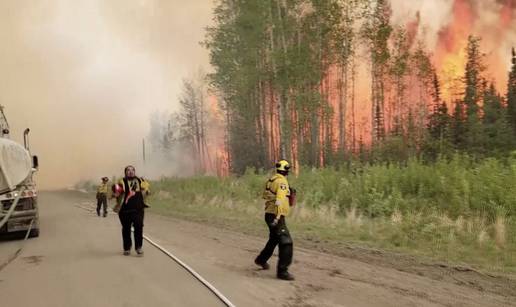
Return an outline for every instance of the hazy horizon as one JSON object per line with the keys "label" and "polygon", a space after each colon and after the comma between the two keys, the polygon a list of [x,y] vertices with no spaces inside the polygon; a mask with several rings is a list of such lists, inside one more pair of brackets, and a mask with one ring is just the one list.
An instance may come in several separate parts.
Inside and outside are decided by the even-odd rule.
{"label": "hazy horizon", "polygon": [[[38,176],[38,183],[42,189],[70,186],[82,179],[95,179],[121,173],[125,164],[141,165],[141,141],[148,133],[150,114],[156,111],[174,111],[182,80],[198,68],[208,66],[208,52],[198,43],[204,39],[204,29],[211,21],[212,0],[175,1],[150,1],[94,0],[72,1],[61,0],[16,1],[2,0],[0,4],[0,37],[3,42],[0,48],[0,104],[4,106],[11,128],[11,138],[21,142],[23,129],[31,128],[31,147],[33,154],[39,155],[41,167]],[[140,167],[138,171],[143,175],[146,171]]]}

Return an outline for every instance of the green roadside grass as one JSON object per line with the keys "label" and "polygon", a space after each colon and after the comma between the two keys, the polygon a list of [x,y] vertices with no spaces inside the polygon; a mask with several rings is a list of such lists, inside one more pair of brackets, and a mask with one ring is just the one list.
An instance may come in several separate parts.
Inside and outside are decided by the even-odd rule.
{"label": "green roadside grass", "polygon": [[[290,182],[298,191],[298,204],[292,211],[287,222],[296,243],[301,246],[316,247],[331,253],[339,254],[339,250],[351,246],[383,250],[429,258],[434,260],[467,265],[483,270],[516,274],[516,161],[491,159],[474,161],[465,156],[457,156],[453,159],[427,164],[412,160],[403,165],[386,164],[376,165],[351,164],[339,169],[301,169],[298,176],[291,176]],[[268,174],[249,170],[244,176],[221,178],[205,176],[186,178],[165,178],[152,182],[151,210],[155,213],[208,224],[248,234],[266,237],[267,231],[263,219],[263,202],[260,198]]]}

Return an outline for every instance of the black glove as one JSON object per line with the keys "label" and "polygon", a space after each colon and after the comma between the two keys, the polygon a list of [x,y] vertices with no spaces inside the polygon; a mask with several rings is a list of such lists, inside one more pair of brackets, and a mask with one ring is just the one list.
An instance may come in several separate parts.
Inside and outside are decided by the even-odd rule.
{"label": "black glove", "polygon": [[271,224],[273,227],[277,226],[279,221],[279,218],[275,218]]}

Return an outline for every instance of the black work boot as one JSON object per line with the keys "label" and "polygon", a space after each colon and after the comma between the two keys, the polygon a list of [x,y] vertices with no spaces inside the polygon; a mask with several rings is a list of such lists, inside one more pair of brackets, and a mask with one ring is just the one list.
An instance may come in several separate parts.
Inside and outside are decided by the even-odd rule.
{"label": "black work boot", "polygon": [[260,263],[256,258],[255,260],[255,264],[259,266],[264,270],[268,270],[270,267],[268,263],[267,262],[263,263]]}
{"label": "black work boot", "polygon": [[284,272],[282,273],[278,273],[277,276],[278,279],[290,281],[295,280],[294,276],[288,272]]}
{"label": "black work boot", "polygon": [[139,256],[143,256],[144,254],[143,250],[141,248],[137,248],[136,251],[137,255]]}

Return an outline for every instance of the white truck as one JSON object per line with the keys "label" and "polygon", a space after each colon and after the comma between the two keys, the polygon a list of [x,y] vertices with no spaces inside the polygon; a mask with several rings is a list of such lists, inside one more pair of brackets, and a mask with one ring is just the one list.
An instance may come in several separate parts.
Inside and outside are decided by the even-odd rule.
{"label": "white truck", "polygon": [[37,156],[30,156],[28,140],[29,129],[24,130],[24,146],[9,139],[9,126],[2,107],[0,105],[0,234],[23,232],[27,233],[29,230],[29,236],[34,237],[39,236],[39,217],[36,186],[33,180],[33,176],[38,167],[38,160]]}

